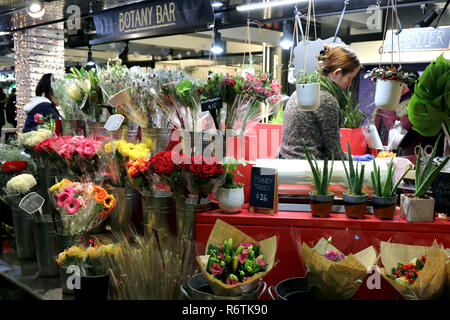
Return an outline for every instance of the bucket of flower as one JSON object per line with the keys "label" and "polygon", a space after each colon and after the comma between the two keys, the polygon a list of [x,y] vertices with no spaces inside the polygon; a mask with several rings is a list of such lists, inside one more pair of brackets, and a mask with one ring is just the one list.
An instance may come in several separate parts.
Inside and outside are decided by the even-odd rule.
{"label": "bucket of flower", "polygon": [[380,242],[380,255],[382,264],[384,268],[380,269],[382,276],[407,300],[428,300],[441,299],[444,293],[445,287],[447,281],[446,266],[447,255],[442,245],[438,245],[435,239],[431,247],[407,245],[397,243],[385,242]]}
{"label": "bucket of flower", "polygon": [[304,241],[302,244],[302,258],[305,264],[307,272],[306,275],[308,285],[315,299],[324,300],[348,300],[352,298],[358,290],[367,273],[368,268],[376,263],[376,253],[374,247],[370,246],[356,253],[352,253],[345,255],[331,244],[332,236],[327,239],[321,238],[312,249]]}
{"label": "bucket of flower", "polygon": [[[258,242],[236,228],[218,219],[211,233],[207,243],[205,255],[197,256],[197,261],[206,280],[216,299],[249,300],[255,300],[260,298],[266,290],[266,284],[261,279],[272,270],[275,262],[275,256],[277,248],[277,238],[274,236]],[[188,282],[188,289],[191,296],[194,288],[190,287]],[[258,296],[258,291],[262,285],[262,289]]]}

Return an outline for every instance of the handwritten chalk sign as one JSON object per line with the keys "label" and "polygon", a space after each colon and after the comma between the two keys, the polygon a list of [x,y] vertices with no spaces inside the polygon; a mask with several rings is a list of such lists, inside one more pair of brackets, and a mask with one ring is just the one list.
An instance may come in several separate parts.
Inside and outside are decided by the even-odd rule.
{"label": "handwritten chalk sign", "polygon": [[23,197],[18,206],[29,214],[31,214],[41,209],[45,201],[45,199],[35,192],[32,192]]}
{"label": "handwritten chalk sign", "polygon": [[272,215],[273,213],[278,212],[278,173],[276,169],[268,168],[252,167],[251,176],[250,206],[250,212],[267,212]]}
{"label": "handwritten chalk sign", "polygon": [[105,129],[109,131],[114,131],[119,129],[125,118],[124,117],[124,116],[117,114],[110,116],[104,126]]}
{"label": "handwritten chalk sign", "polygon": [[216,109],[221,109],[222,107],[223,106],[221,97],[217,97],[213,98],[205,99],[201,100],[201,109],[203,112],[207,111],[218,110]]}
{"label": "handwritten chalk sign", "polygon": [[444,172],[440,172],[436,178],[433,182],[432,187],[432,193],[435,200],[435,212],[443,213],[450,216],[450,173]]}

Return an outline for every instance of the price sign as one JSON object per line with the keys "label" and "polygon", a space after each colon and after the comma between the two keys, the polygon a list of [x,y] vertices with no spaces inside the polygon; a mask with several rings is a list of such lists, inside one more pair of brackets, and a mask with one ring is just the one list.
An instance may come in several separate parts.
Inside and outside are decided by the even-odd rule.
{"label": "price sign", "polygon": [[432,187],[433,198],[435,199],[435,211],[437,212],[447,214],[445,215],[450,216],[450,173],[444,172],[440,172],[436,178],[433,182]]}
{"label": "price sign", "polygon": [[262,208],[264,212],[268,212],[269,214],[273,214],[274,212],[278,212],[278,173],[276,169],[255,167],[252,167],[251,176],[250,206],[250,212],[261,211]]}
{"label": "price sign", "polygon": [[19,204],[19,207],[25,211],[29,214],[31,214],[41,209],[45,201],[45,199],[35,192],[32,192],[28,194],[23,198],[22,199]]}
{"label": "price sign", "polygon": [[125,118],[124,117],[124,116],[117,114],[110,116],[104,126],[105,129],[109,131],[114,131],[119,129],[121,125]]}
{"label": "price sign", "polygon": [[221,109],[222,107],[223,106],[221,97],[214,97],[216,98],[205,99],[201,100],[201,109],[203,112],[207,111],[218,110],[216,109]]}

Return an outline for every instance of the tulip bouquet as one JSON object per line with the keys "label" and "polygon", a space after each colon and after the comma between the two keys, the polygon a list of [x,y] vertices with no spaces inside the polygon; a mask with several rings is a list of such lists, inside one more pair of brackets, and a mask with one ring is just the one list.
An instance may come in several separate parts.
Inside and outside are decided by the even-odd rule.
{"label": "tulip bouquet", "polygon": [[109,142],[105,144],[104,149],[110,161],[110,167],[109,171],[111,172],[112,183],[116,186],[124,187],[128,180],[127,167],[127,163],[131,160],[136,160],[146,158],[150,155],[150,150],[146,144],[142,143],[138,144],[134,144],[126,141],[122,139],[122,140],[115,141]]}
{"label": "tulip bouquet", "polygon": [[67,179],[63,179],[62,181],[54,185],[49,189],[54,207],[60,212],[64,230],[64,234],[75,235],[86,233],[100,225],[111,213],[114,209],[116,205],[116,199],[103,188],[93,183],[87,183],[73,182]]}
{"label": "tulip bouquet", "polygon": [[79,109],[88,116],[90,121],[100,122],[106,118],[104,111],[101,105],[102,101],[102,92],[98,84],[98,78],[97,71],[94,69],[87,71],[83,68],[79,70],[73,67],[69,70],[72,71],[64,77],[69,81],[66,87],[66,93],[68,97],[77,103]]}
{"label": "tulip bouquet", "polygon": [[59,266],[63,268],[66,268],[72,265],[80,266],[80,276],[99,276],[108,274],[112,264],[119,254],[120,250],[120,246],[115,244],[104,244],[106,245],[92,246],[87,248],[79,246],[73,246],[64,250],[64,251],[59,254],[56,260]]}

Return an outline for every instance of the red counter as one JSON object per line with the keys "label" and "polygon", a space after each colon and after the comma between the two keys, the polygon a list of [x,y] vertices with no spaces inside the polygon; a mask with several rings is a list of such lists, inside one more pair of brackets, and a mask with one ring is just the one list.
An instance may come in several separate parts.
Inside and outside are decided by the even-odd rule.
{"label": "red counter", "polygon": [[[204,252],[208,238],[216,219],[220,219],[234,226],[258,240],[277,235],[278,239],[277,264],[264,280],[270,285],[274,286],[284,279],[305,275],[305,269],[300,260],[300,256],[293,235],[301,237],[301,241],[309,244],[317,242],[321,237],[327,238],[333,236],[333,245],[347,254],[346,250],[356,252],[370,245],[374,245],[379,253],[379,241],[389,241],[417,245],[431,245],[435,238],[441,244],[450,249],[450,221],[437,219],[433,222],[410,223],[396,215],[393,220],[380,220],[368,214],[366,219],[358,220],[347,218],[343,213],[333,213],[330,218],[318,218],[312,217],[310,212],[280,212],[273,216],[256,213],[249,213],[246,207],[237,214],[222,214],[220,210],[197,214],[196,219],[196,238],[198,252]],[[398,298],[393,288],[382,279],[381,290],[369,290],[364,282],[354,298],[361,299],[394,299]]]}

